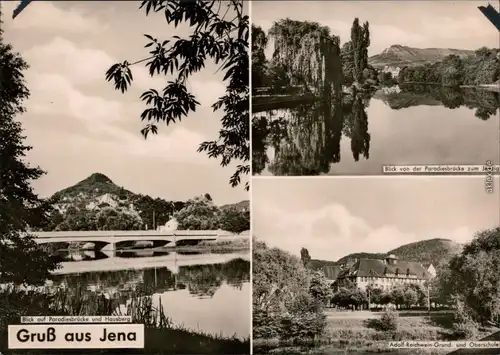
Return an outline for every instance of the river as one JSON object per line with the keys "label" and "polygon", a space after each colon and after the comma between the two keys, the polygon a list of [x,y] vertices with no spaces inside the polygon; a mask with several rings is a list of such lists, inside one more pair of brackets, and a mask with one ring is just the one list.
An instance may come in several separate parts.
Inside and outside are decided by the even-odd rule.
{"label": "river", "polygon": [[153,302],[157,306],[161,303],[165,314],[169,317],[174,325],[198,332],[229,337],[248,338],[250,334],[250,300],[251,294],[249,282],[250,274],[249,252],[220,254],[191,252],[187,253],[146,250],[130,250],[107,253],[94,251],[59,251],[62,260],[62,267],[54,272],[54,278],[47,287],[52,288],[85,289],[85,293],[96,293],[111,297],[119,297],[123,308],[127,302],[127,296],[138,290],[152,297]]}
{"label": "river", "polygon": [[498,93],[482,90],[445,88],[433,86],[417,86],[413,85],[381,89],[371,94],[345,96],[342,102],[326,105],[320,102],[295,105],[282,109],[270,109],[253,113],[252,145],[253,149],[253,172],[257,175],[373,175],[381,173],[383,165],[458,164],[484,165],[488,160],[495,164],[500,162],[499,142],[500,144],[499,118],[500,98]]}

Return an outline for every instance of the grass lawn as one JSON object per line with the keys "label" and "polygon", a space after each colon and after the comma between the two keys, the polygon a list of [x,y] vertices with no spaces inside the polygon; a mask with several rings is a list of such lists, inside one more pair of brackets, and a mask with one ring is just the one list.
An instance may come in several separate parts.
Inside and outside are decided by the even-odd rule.
{"label": "grass lawn", "polygon": [[[388,349],[388,341],[416,340],[423,341],[441,341],[452,340],[451,323],[451,314],[447,312],[432,312],[430,316],[421,312],[400,312],[399,323],[399,329],[395,332],[388,332],[377,330],[374,324],[380,313],[364,311],[354,312],[341,312],[327,311],[327,327],[323,336],[313,343],[305,344],[299,344],[292,342],[285,344],[271,340],[254,339],[254,353],[260,353],[265,352],[285,354],[319,354],[330,355],[353,354],[362,355],[376,353],[396,354],[435,355],[447,354],[450,350],[440,349]],[[492,333],[494,329],[486,329],[478,336],[481,338]]]}

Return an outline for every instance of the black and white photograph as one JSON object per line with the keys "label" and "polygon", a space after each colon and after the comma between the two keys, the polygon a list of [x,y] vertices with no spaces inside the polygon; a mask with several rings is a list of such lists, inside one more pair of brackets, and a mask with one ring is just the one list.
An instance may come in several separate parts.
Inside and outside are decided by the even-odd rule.
{"label": "black and white photograph", "polygon": [[[379,175],[386,165],[484,165],[489,160],[494,166],[500,163],[499,143],[500,69],[499,31],[477,7],[488,7],[487,1],[255,1],[252,7],[252,174],[267,176],[360,175]],[[489,10],[499,11],[498,2],[491,2]]]}
{"label": "black and white photograph", "polygon": [[[0,354],[60,354],[67,350],[48,348],[42,335],[31,334],[31,350],[8,349],[8,326],[24,323],[21,317],[69,316],[76,320],[96,316],[131,317],[131,323],[144,325],[144,341],[133,349],[107,342],[86,350],[83,338],[70,345],[66,336],[53,342],[53,348],[72,347],[71,353],[92,354],[250,354],[251,319],[249,174],[250,170],[249,63],[249,3],[241,1],[145,1],[1,1],[0,65]],[[67,323],[68,333],[76,325]]]}
{"label": "black and white photograph", "polygon": [[[253,354],[350,354],[365,355],[374,353],[395,354],[484,354],[497,355],[499,349],[461,349],[454,352],[445,346],[450,341],[500,340],[500,273],[500,178],[480,177],[385,177],[284,178],[254,178],[252,185],[252,214]],[[407,341],[446,343],[443,348],[389,348]]]}

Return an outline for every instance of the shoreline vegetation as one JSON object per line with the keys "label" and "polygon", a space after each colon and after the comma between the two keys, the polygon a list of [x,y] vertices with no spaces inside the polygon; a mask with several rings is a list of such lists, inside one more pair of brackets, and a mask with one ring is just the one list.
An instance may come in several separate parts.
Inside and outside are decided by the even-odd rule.
{"label": "shoreline vegetation", "polygon": [[[275,21],[267,33],[259,26],[252,26],[252,107],[254,112],[265,110],[267,105],[272,109],[288,105],[298,105],[302,101],[331,101],[343,95],[365,94],[389,86],[414,84],[437,85],[454,89],[466,88],[500,92],[500,49],[483,47],[462,56],[455,54],[443,55],[439,58],[427,58],[423,50],[397,45],[392,46],[379,55],[368,57],[368,49],[370,45],[370,27],[368,22],[361,23],[358,17],[354,19],[351,30],[351,38],[342,44],[339,37],[331,31],[329,27],[316,22],[306,21],[296,21],[288,18]],[[275,43],[272,58],[266,58],[265,52],[271,39]],[[413,57],[420,60],[411,62]]]}
{"label": "shoreline vegetation", "polygon": [[[272,109],[289,108],[294,106],[322,100],[322,98],[310,93],[306,93],[302,94],[287,94],[265,95],[252,96],[252,104],[253,112],[256,113]],[[404,83],[395,84],[395,86],[402,85],[413,85],[433,87],[437,86],[447,89],[483,90],[488,92],[500,93],[500,84],[467,85],[461,85],[458,87],[442,85],[438,83],[418,82],[402,82]],[[390,86],[378,84],[370,87],[369,91],[373,92]],[[343,88],[343,95],[354,95],[348,88]],[[366,92],[366,90],[360,89],[360,93]]]}
{"label": "shoreline vegetation", "polygon": [[[21,316],[44,316],[48,315],[89,316],[99,315],[116,316],[132,315],[133,323],[145,324],[145,348],[140,350],[120,350],[120,353],[159,355],[170,354],[248,354],[250,347],[250,339],[228,335],[207,333],[199,329],[191,329],[179,324],[174,324],[165,312],[159,298],[157,306],[153,305],[156,300],[152,296],[138,292],[132,294],[127,302],[125,312],[122,307],[123,300],[116,297],[109,298],[103,294],[95,293],[86,293],[84,288],[68,289],[62,289],[58,288],[54,291],[22,289],[13,286],[0,288],[0,350],[4,355],[29,354],[47,354],[47,349],[29,350],[7,350],[7,324],[18,324]],[[150,250],[168,252],[193,253],[197,254],[212,253],[250,252],[250,240],[247,234],[237,235],[237,234],[214,241],[202,241],[196,245],[189,245],[173,247],[150,248],[142,246],[122,248],[116,251],[123,251],[138,252]],[[66,250],[77,252],[89,250],[88,248],[78,248],[86,243],[75,243],[68,248],[66,243],[53,243],[44,245],[43,249],[50,254]],[[79,349],[50,350],[50,354],[87,354],[89,350]],[[115,354],[117,349],[104,349],[99,352],[105,354]]]}
{"label": "shoreline vegetation", "polygon": [[[154,297],[138,293],[130,296],[126,312],[120,311],[120,300],[116,298],[107,298],[103,295],[84,293],[82,289],[70,290],[57,289],[55,292],[48,294],[29,291],[0,291],[1,305],[6,309],[0,309],[3,315],[0,326],[0,348],[4,354],[47,354],[48,349],[12,350],[7,350],[7,324],[18,324],[20,317],[25,315],[36,316],[58,315],[85,316],[103,315],[116,316],[132,315],[132,323],[145,324],[145,349],[135,350],[120,349],[120,353],[159,355],[168,354],[247,354],[250,347],[250,338],[241,338],[219,334],[212,334],[179,325],[175,325],[162,308],[161,299],[158,297],[158,305],[154,307]],[[88,354],[89,350],[81,349],[51,349],[50,354]],[[98,353],[107,354],[116,354],[117,349],[103,349]]]}
{"label": "shoreline vegetation", "polygon": [[[154,305],[155,297],[139,292],[133,293],[126,302],[126,310],[123,309],[123,299],[102,294],[85,292],[85,288],[67,289],[57,289],[51,292],[36,290],[22,290],[13,286],[1,288],[0,293],[0,311],[3,315],[0,319],[0,350],[5,354],[47,354],[47,349],[31,350],[7,350],[7,324],[18,324],[21,316],[53,315],[84,316],[104,315],[111,316],[131,315],[134,323],[145,325],[145,348],[140,350],[120,350],[120,353],[147,354],[153,355],[174,354],[248,354],[250,347],[250,338],[239,338],[234,335],[215,334],[207,333],[199,329],[191,329],[179,324],[174,324],[162,308],[161,299]],[[195,253],[225,253],[250,251],[250,241],[247,235],[242,236],[238,235],[215,241],[202,241],[198,245],[161,248],[154,248],[154,250],[169,252],[169,251]],[[76,350],[61,349],[50,350],[50,354],[87,354],[88,350],[80,349]],[[104,349],[99,353],[108,354],[115,354],[117,349]],[[149,248],[130,248],[121,250],[134,251],[143,251]],[[50,249],[45,249],[51,253],[57,250],[57,242]],[[73,252],[85,249],[72,248]]]}

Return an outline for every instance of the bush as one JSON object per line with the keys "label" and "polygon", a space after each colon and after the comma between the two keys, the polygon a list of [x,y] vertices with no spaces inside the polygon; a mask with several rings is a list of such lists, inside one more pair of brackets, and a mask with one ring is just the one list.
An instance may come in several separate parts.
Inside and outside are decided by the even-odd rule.
{"label": "bush", "polygon": [[452,334],[455,338],[460,339],[473,339],[477,338],[478,333],[478,329],[476,324],[473,322],[465,322],[461,323],[454,323],[452,327]]}
{"label": "bush", "polygon": [[7,332],[9,324],[18,324],[21,316],[41,316],[50,315],[49,311],[52,298],[48,295],[33,291],[18,291],[11,287],[6,287],[0,291],[0,351],[4,351],[8,348],[7,341]]}
{"label": "bush", "polygon": [[313,338],[323,332],[326,327],[326,317],[323,313],[307,312],[306,313],[292,314],[288,313],[281,316],[281,326],[280,333],[282,339],[291,339],[298,338],[302,339]]}
{"label": "bush", "polygon": [[278,317],[271,315],[267,312],[262,310],[254,309],[253,314],[253,338],[259,338],[268,339],[278,337],[280,333],[280,321]]}
{"label": "bush", "polygon": [[380,329],[384,331],[395,331],[398,329],[399,317],[397,312],[393,310],[389,309],[387,309],[383,314],[380,319],[378,324]]}

